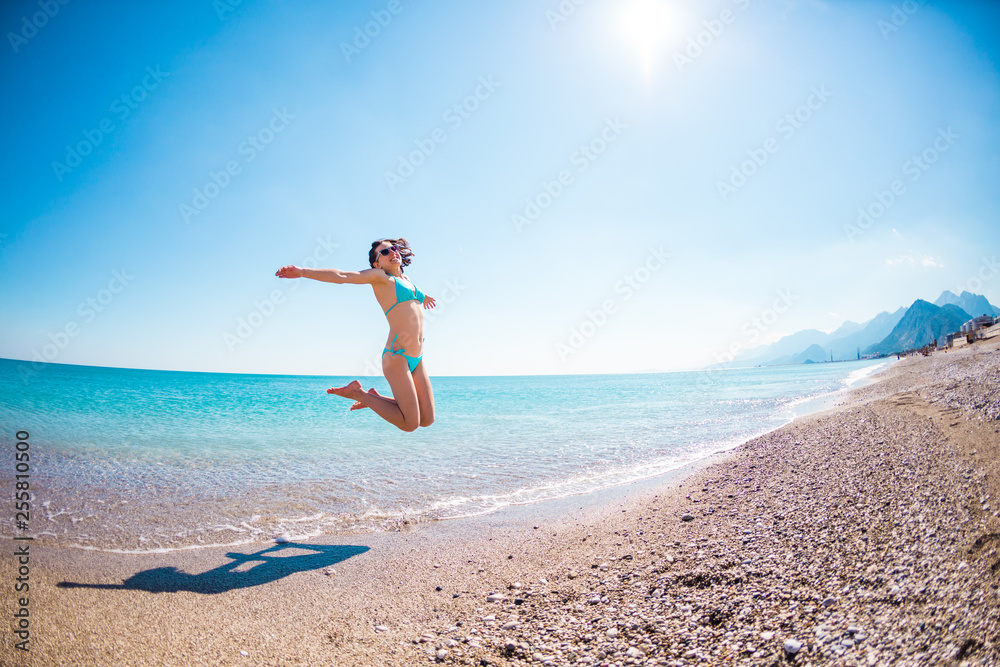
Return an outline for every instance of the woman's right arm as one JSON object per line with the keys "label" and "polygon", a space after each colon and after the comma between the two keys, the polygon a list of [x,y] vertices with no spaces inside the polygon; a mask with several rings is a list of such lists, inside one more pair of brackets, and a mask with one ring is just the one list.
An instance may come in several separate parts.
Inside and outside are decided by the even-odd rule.
{"label": "woman's right arm", "polygon": [[339,284],[372,284],[385,279],[385,272],[380,269],[371,269],[360,271],[346,271],[338,269],[321,269],[305,268],[292,265],[282,267],[274,274],[281,278],[307,278],[323,282]]}

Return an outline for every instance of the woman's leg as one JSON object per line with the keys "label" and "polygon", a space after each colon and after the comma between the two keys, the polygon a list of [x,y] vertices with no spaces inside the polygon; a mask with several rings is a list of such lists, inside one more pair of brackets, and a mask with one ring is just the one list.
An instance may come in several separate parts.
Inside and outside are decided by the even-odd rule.
{"label": "woman's leg", "polygon": [[[359,401],[355,401],[355,403],[350,407],[350,411],[362,409],[366,409],[369,407]],[[378,396],[394,402],[396,402],[390,397],[383,396],[374,388],[370,388],[367,393],[371,395]]]}
{"label": "woman's leg", "polygon": [[328,393],[355,400],[374,411],[385,420],[404,431],[414,431],[420,424],[419,404],[414,383],[405,360],[400,356],[383,355],[383,372],[392,390],[393,398],[389,398],[376,394],[367,393],[363,390],[359,381],[354,381],[344,387],[328,389]]}
{"label": "woman's leg", "polygon": [[421,361],[412,374],[412,377],[419,405],[420,426],[425,427],[430,426],[435,421],[435,408],[433,390],[423,361]]}

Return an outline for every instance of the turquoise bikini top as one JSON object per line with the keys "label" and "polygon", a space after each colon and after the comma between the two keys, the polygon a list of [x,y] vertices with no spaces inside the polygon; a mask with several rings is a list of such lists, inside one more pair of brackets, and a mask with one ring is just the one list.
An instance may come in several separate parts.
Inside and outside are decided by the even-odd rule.
{"label": "turquoise bikini top", "polygon": [[398,304],[406,301],[415,300],[422,303],[426,296],[415,285],[411,288],[398,279],[393,276],[396,288],[396,303],[391,306],[385,313],[386,315]]}

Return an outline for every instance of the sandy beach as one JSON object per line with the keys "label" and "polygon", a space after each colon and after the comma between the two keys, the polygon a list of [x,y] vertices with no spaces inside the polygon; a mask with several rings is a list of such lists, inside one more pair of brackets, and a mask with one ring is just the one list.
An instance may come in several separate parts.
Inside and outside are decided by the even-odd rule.
{"label": "sandy beach", "polygon": [[[901,360],[829,411],[813,414],[672,476],[588,496],[510,509],[481,517],[410,526],[400,532],[320,537],[303,544],[276,544],[136,555],[30,547],[30,651],[19,650],[6,622],[0,656],[2,665],[516,665],[711,665],[720,664],[883,665],[1000,665],[1000,342],[990,341],[967,349]],[[0,600],[8,620],[17,608],[15,543],[6,543]]]}

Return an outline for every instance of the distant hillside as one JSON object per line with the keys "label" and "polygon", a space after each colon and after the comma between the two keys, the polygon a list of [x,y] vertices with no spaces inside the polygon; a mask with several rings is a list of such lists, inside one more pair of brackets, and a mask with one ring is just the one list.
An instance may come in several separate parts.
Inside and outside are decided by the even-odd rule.
{"label": "distant hillside", "polygon": [[[784,337],[774,343],[742,351],[734,359],[732,366],[783,365],[833,360],[838,361],[857,359],[858,354],[886,354],[922,346],[945,335],[959,331],[962,324],[976,316],[987,314],[1000,315],[1000,309],[995,307],[983,296],[963,291],[961,295],[945,290],[934,305],[919,299],[910,308],[902,307],[893,312],[883,312],[863,324],[847,321],[834,332],[828,333],[814,329],[803,330]],[[919,304],[918,310],[911,315],[909,311]]]}
{"label": "distant hillside", "polygon": [[863,329],[854,334],[832,341],[824,346],[828,359],[832,351],[834,360],[842,360],[857,359],[858,349],[863,350],[881,341],[888,336],[907,312],[906,307],[901,307],[892,313],[882,312],[867,323]]}
{"label": "distant hillside", "polygon": [[[953,317],[960,318],[965,318],[963,324],[974,317],[967,311],[953,304],[942,306],[942,310],[953,315]],[[948,333],[952,333],[950,330]]]}
{"label": "distant hillside", "polygon": [[738,365],[783,365],[801,363],[797,358],[814,345],[820,346],[824,350],[820,360],[828,360],[832,351],[834,360],[843,360],[856,359],[859,349],[865,349],[885,338],[906,312],[906,308],[902,307],[892,313],[883,312],[867,322],[860,324],[848,321],[831,334],[813,329],[804,330],[782,338],[773,344],[753,349],[736,357]]}
{"label": "distant hillside", "polygon": [[943,307],[918,299],[907,309],[906,313],[886,338],[864,350],[862,354],[891,354],[921,347],[960,329],[965,322],[972,318],[967,312],[952,304],[948,304]]}
{"label": "distant hillside", "polygon": [[759,365],[792,363],[790,358],[812,345],[821,344],[829,340],[832,335],[815,329],[806,329],[784,337],[771,344],[755,348],[742,352],[734,357],[738,365]]}
{"label": "distant hillside", "polygon": [[959,296],[950,291],[944,291],[941,295],[934,303],[938,306],[953,305],[957,306],[973,317],[984,315],[1000,316],[1000,310],[989,303],[989,301],[983,296],[964,291]]}
{"label": "distant hillside", "polygon": [[825,350],[820,345],[813,345],[791,359],[791,363],[795,364],[821,362],[828,360],[828,356]]}

